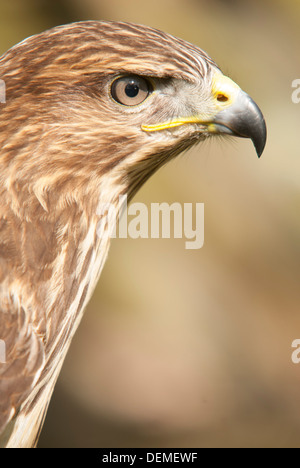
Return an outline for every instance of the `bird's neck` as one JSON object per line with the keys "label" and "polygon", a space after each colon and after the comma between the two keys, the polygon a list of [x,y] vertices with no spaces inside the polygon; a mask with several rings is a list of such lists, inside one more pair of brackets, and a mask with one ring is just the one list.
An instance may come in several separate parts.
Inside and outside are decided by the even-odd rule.
{"label": "bird's neck", "polygon": [[[55,314],[60,322],[61,336],[65,342],[63,346],[68,344],[75,332],[82,317],[85,307],[95,288],[107,257],[111,236],[114,231],[119,212],[122,208],[119,195],[124,188],[108,180],[99,188],[97,204],[96,198],[83,201],[70,208],[70,216],[66,220],[64,228],[66,235],[61,245],[60,253],[55,260],[54,275],[56,279],[56,285],[49,293],[47,302],[49,305],[48,310],[49,318]],[[56,336],[55,341],[59,340],[57,329],[53,331]]]}
{"label": "bird's neck", "polygon": [[[120,188],[116,189],[102,186],[97,201],[92,207],[92,199],[86,202],[73,199],[61,209],[62,203],[58,203],[57,209],[47,214],[42,206],[36,206],[36,215],[33,219],[24,218],[21,225],[25,237],[24,242],[25,248],[35,253],[35,262],[31,265],[25,265],[31,280],[26,286],[22,300],[30,327],[38,332],[44,344],[45,363],[35,384],[23,405],[22,418],[17,419],[16,424],[13,428],[9,444],[13,447],[21,432],[29,433],[28,446],[33,443],[32,438],[37,433],[31,429],[34,420],[37,431],[43,419],[43,410],[49,402],[59,373],[73,336],[80,322],[85,307],[96,285],[106,259],[110,243],[110,234],[114,227],[113,220],[107,223],[105,207],[116,206],[116,213],[120,207],[117,201]],[[45,258],[39,252],[48,249],[48,263],[44,262]],[[58,252],[54,259],[50,253],[53,249]],[[31,235],[36,229],[37,236]],[[51,360],[51,366],[46,365]],[[22,443],[26,444],[24,436]]]}

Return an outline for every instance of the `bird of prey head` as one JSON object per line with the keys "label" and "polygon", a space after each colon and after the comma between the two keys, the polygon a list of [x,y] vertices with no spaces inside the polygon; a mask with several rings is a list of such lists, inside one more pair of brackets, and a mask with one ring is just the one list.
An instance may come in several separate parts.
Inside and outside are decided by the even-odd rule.
{"label": "bird of prey head", "polygon": [[81,22],[58,27],[27,39],[6,52],[0,59],[0,79],[6,83],[6,103],[0,104],[0,338],[6,345],[6,362],[0,364],[0,424],[1,444],[11,447],[33,446],[36,442],[59,371],[73,335],[95,286],[105,260],[109,244],[109,228],[103,237],[96,236],[99,219],[98,203],[116,203],[121,194],[133,195],[152,173],[170,159],[199,141],[220,134],[251,138],[260,157],[265,145],[266,131],[264,119],[257,105],[198,47],[149,27],[113,22]]}

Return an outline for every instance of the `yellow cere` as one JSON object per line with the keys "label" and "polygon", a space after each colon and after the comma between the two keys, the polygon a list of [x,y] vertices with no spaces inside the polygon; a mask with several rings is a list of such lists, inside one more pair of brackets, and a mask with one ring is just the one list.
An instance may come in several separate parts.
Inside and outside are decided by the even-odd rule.
{"label": "yellow cere", "polygon": [[[240,91],[240,87],[232,80],[228,77],[220,73],[216,73],[212,81],[212,92],[217,101],[217,105],[219,110],[221,110],[225,107],[232,105]],[[226,99],[217,99],[222,96]]]}

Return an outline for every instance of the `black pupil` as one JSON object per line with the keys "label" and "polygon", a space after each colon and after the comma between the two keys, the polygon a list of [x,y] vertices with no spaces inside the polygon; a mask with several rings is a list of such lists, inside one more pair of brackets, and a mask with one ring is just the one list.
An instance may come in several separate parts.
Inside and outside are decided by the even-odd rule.
{"label": "black pupil", "polygon": [[138,84],[137,84],[133,81],[127,84],[125,88],[125,92],[128,97],[133,98],[137,96],[139,92],[139,88]]}

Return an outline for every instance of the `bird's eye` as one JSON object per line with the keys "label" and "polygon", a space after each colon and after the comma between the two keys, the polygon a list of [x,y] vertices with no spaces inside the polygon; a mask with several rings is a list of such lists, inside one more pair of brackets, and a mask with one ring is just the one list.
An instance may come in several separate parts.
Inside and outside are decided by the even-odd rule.
{"label": "bird's eye", "polygon": [[148,96],[151,93],[152,89],[150,82],[145,79],[141,77],[135,76],[125,76],[115,80],[112,84],[111,91],[111,95],[114,100],[123,105],[128,106],[135,106],[141,104]]}

